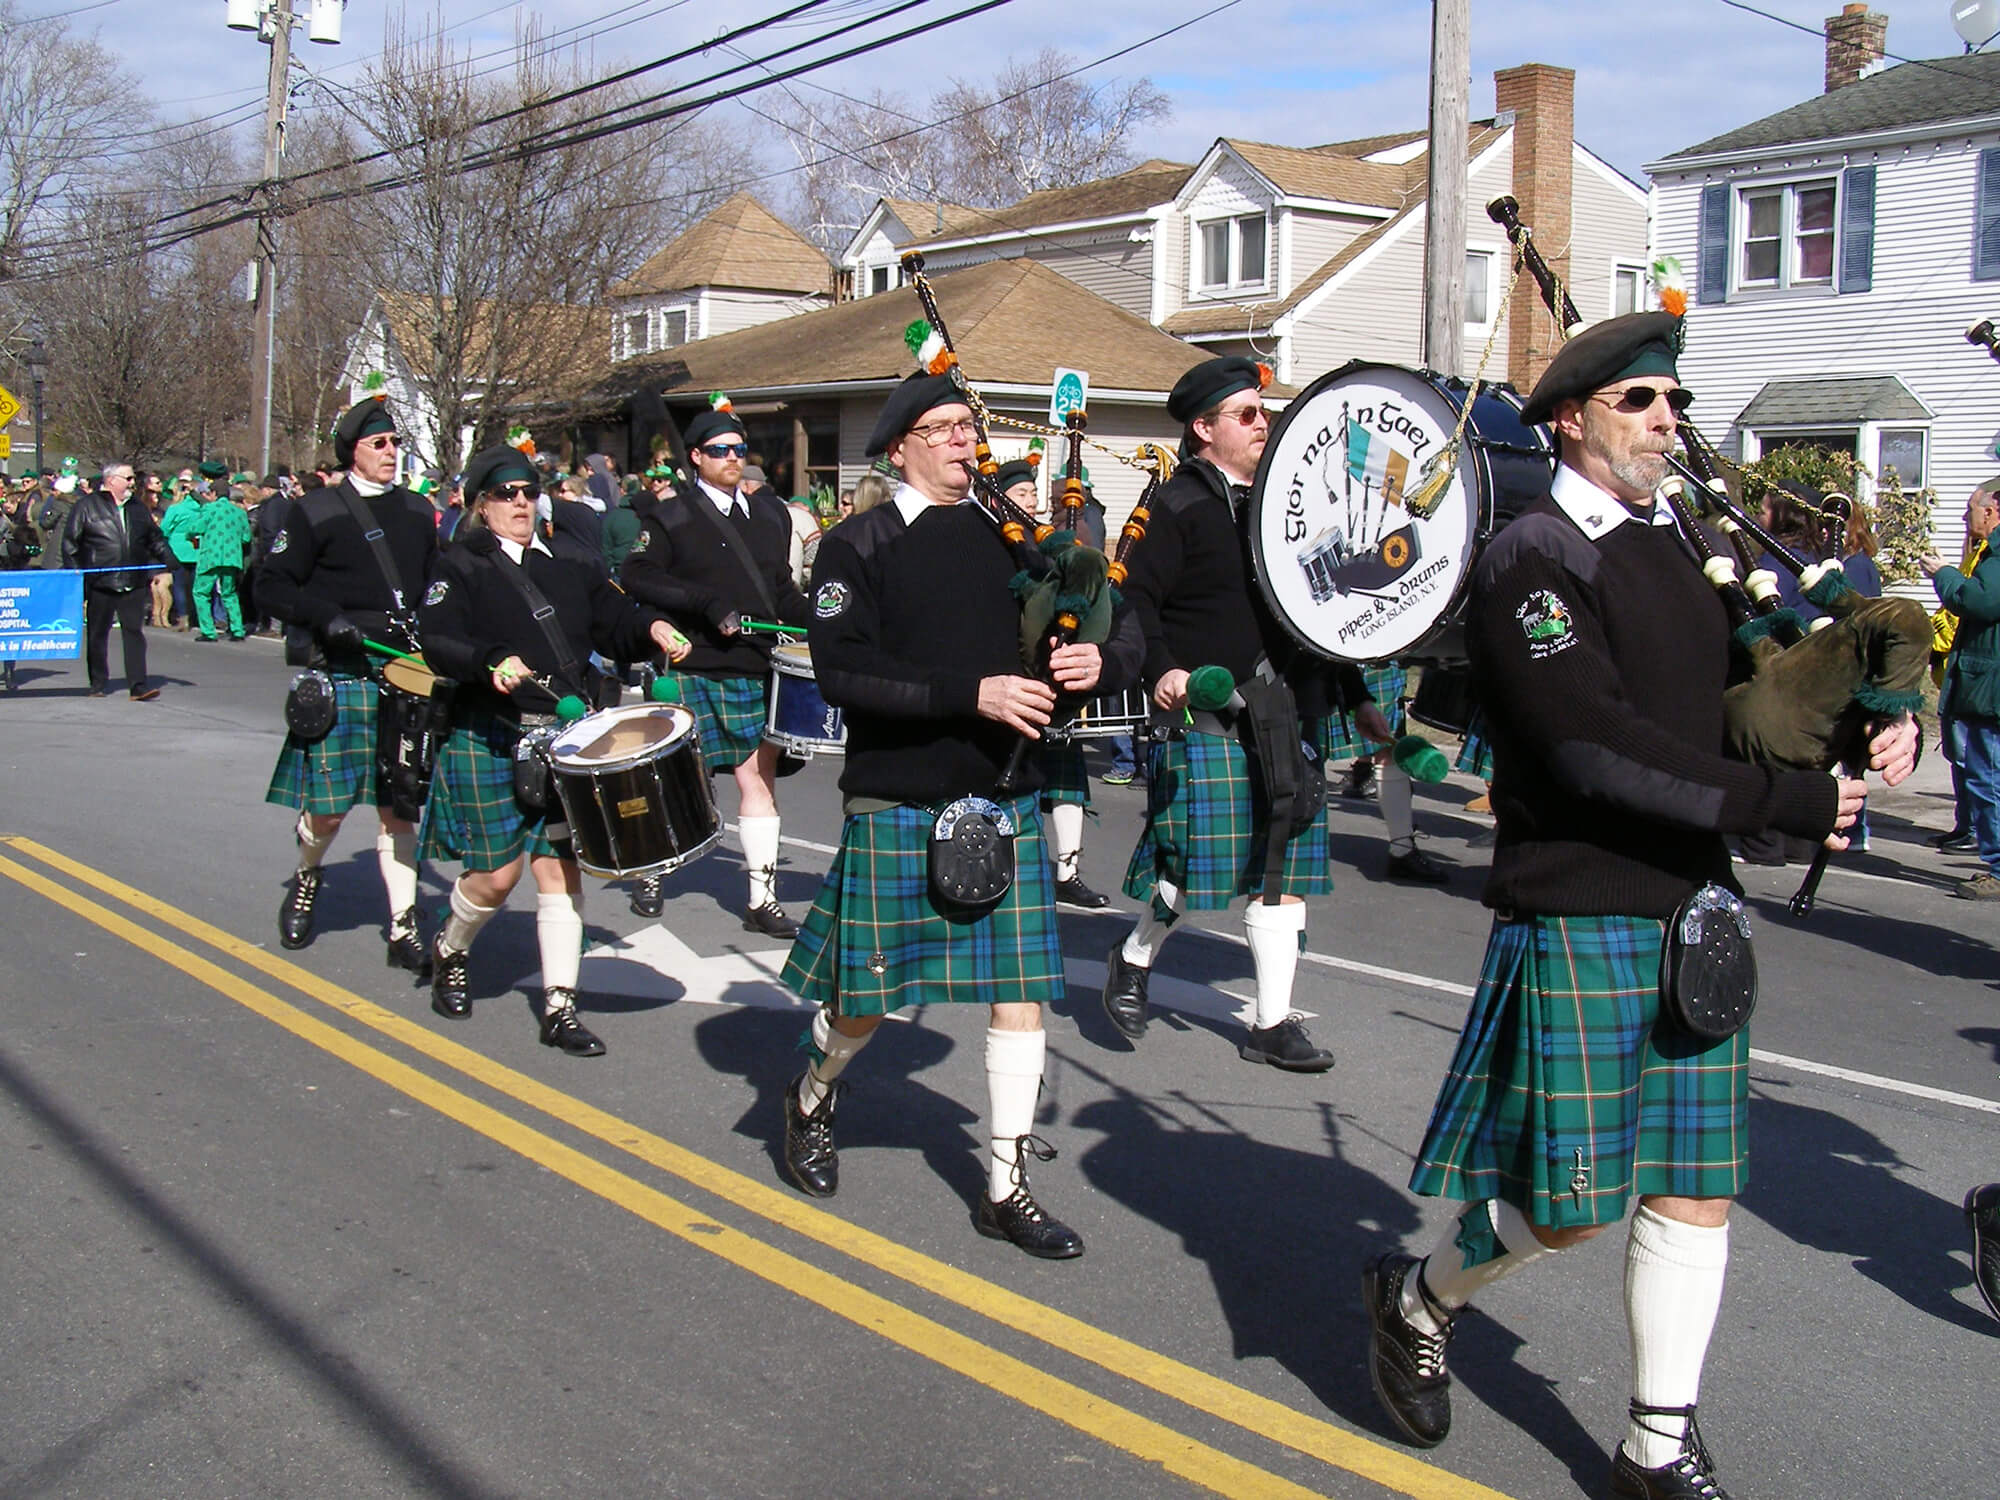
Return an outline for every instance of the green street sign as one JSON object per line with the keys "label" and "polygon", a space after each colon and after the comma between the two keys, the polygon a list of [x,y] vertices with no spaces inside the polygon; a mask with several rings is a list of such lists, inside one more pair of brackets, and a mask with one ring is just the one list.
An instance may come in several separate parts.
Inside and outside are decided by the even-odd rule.
{"label": "green street sign", "polygon": [[1058,367],[1055,371],[1050,412],[1050,425],[1062,427],[1068,412],[1086,408],[1089,376],[1085,371]]}

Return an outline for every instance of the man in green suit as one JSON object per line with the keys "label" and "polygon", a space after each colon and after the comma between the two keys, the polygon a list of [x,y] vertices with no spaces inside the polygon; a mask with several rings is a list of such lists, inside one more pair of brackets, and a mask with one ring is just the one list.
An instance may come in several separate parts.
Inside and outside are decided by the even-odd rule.
{"label": "man in green suit", "polygon": [[238,486],[203,503],[194,527],[199,537],[195,586],[195,621],[200,641],[215,641],[217,636],[209,601],[216,590],[220,592],[232,641],[246,638],[238,590],[253,531],[241,500],[247,486]]}

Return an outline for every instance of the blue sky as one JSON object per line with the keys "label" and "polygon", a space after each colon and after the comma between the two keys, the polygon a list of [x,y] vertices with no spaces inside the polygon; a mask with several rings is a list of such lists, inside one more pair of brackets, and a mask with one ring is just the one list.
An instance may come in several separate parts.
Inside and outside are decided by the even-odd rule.
{"label": "blue sky", "polygon": [[[1646,162],[1818,93],[1822,76],[1821,20],[1839,1],[1757,0],[1761,8],[1809,28],[1801,31],[1713,0],[1606,0],[1594,7],[1520,0],[1473,0],[1473,114],[1491,113],[1495,68],[1541,61],[1576,68],[1578,138],[1636,179]],[[1421,126],[1425,118],[1430,7],[1414,0],[1315,3],[1239,0],[1239,4],[1105,67],[1099,76],[1149,75],[1175,98],[1175,117],[1137,143],[1142,153],[1192,161],[1219,134],[1300,145]],[[387,22],[441,16],[455,42],[476,52],[506,51],[521,20],[536,15],[545,33],[571,27],[599,72],[667,53],[778,8],[782,0],[746,5],[719,0],[563,0],[511,5],[488,0],[348,0],[342,46],[298,45],[304,64],[335,79],[352,76],[380,46]],[[1212,8],[1219,0],[1016,0],[1005,8],[818,75],[835,88],[892,87],[922,97],[949,76],[981,77],[1003,58],[1053,44],[1082,60],[1095,59]],[[224,0],[111,0],[72,19],[122,58],[167,117],[205,116],[261,98],[266,54],[254,37],[224,28]],[[1889,50],[1916,59],[1957,53],[1947,0],[1929,0],[1919,9],[1890,11]],[[79,0],[17,0],[26,16],[68,10]],[[766,143],[761,161],[774,169],[787,161],[775,143]],[[863,0],[842,0],[827,13],[853,12]]]}

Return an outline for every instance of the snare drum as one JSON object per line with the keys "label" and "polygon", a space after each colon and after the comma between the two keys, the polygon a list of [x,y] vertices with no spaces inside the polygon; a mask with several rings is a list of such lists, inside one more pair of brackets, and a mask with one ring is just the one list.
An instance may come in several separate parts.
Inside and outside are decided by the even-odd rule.
{"label": "snare drum", "polygon": [[843,754],[846,735],[843,711],[828,704],[818,688],[808,645],[802,642],[785,642],[774,647],[771,657],[772,673],[769,684],[765,738],[793,756],[807,757],[817,754]]}
{"label": "snare drum", "polygon": [[1088,700],[1073,718],[1050,726],[1047,735],[1051,740],[1068,741],[1108,737],[1120,737],[1142,731],[1147,724],[1149,716],[1148,701],[1143,687],[1133,686],[1122,693],[1101,696]]}
{"label": "snare drum", "polygon": [[584,871],[605,879],[666,873],[710,850],[720,838],[721,824],[704,765],[694,714],[681,706],[644,703],[593,713],[560,730],[546,749],[554,788],[567,822],[576,862]]}
{"label": "snare drum", "polygon": [[1476,710],[1476,700],[1470,668],[1457,665],[1431,665],[1423,668],[1420,682],[1407,707],[1409,717],[1432,728],[1463,737],[1468,733]]}
{"label": "snare drum", "polygon": [[428,795],[438,755],[448,735],[452,685],[419,660],[394,659],[384,664],[378,704],[377,780],[383,803],[395,817],[413,821],[419,818]]}
{"label": "snare drum", "polygon": [[[1519,397],[1508,386],[1482,383],[1474,390],[1461,379],[1357,360],[1313,383],[1275,420],[1250,499],[1251,553],[1262,594],[1285,629],[1309,649],[1346,662],[1464,659],[1462,612],[1474,561],[1484,544],[1530,502],[1548,493],[1556,458],[1546,430],[1522,422]],[[1443,457],[1469,399],[1470,405],[1455,469],[1435,494],[1426,482],[1446,474]]]}

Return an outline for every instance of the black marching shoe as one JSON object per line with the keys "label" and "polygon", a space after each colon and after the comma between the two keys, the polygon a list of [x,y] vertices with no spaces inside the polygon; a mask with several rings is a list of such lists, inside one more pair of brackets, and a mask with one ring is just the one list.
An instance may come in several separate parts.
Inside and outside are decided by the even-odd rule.
{"label": "black marching shoe", "polygon": [[1319,1073],[1331,1069],[1335,1063],[1334,1054],[1312,1042],[1300,1017],[1295,1014],[1272,1026],[1252,1028],[1239,1047],[1239,1055],[1249,1061],[1265,1063],[1287,1071],[1306,1073]]}
{"label": "black marching shoe", "polygon": [[1095,910],[1105,908],[1110,904],[1109,897],[1096,891],[1083,882],[1079,874],[1055,882],[1054,894],[1058,903],[1082,909]]}
{"label": "black marching shoe", "polygon": [[1968,831],[1953,831],[1941,837],[1928,840],[1944,854],[1971,854],[1977,852],[1977,844],[1975,835]]}
{"label": "black marching shoe", "polygon": [[1964,1210],[1973,1234],[1972,1264],[1977,1287],[1988,1309],[1996,1318],[2000,1318],[2000,1182],[1972,1188],[1965,1199]]}
{"label": "black marching shoe", "polygon": [[545,990],[543,1012],[540,1022],[540,1039],[543,1045],[558,1048],[570,1056],[587,1057],[604,1055],[606,1049],[601,1041],[580,1022],[576,1010],[576,996],[574,990],[562,987],[550,987]]}
{"label": "black marching shoe", "polygon": [[1450,878],[1450,867],[1421,849],[1413,847],[1409,852],[1389,856],[1385,870],[1389,879],[1436,885],[1448,885]]}
{"label": "black marching shoe", "polygon": [[978,1233],[988,1238],[1007,1240],[1031,1256],[1046,1259],[1069,1259],[1083,1255],[1083,1240],[1074,1230],[1047,1214],[1030,1192],[1025,1162],[1029,1155],[1040,1161],[1051,1161],[1057,1156],[1054,1148],[1030,1133],[1018,1138],[1013,1190],[1007,1198],[996,1203],[983,1191],[975,1222]]}
{"label": "black marching shoe", "polygon": [[838,1156],[832,1129],[837,1100],[847,1087],[845,1080],[835,1079],[817,1108],[807,1115],[799,1104],[800,1087],[806,1075],[802,1073],[786,1086],[784,1101],[785,1128],[783,1158],[786,1172],[802,1191],[819,1199],[833,1196],[838,1188]]}
{"label": "black marching shoe", "polygon": [[447,1019],[462,1019],[470,1016],[472,1008],[468,992],[468,952],[449,952],[442,947],[442,932],[432,944],[433,969],[431,1009]]}
{"label": "black marching shoe", "polygon": [[1339,793],[1343,798],[1355,800],[1365,799],[1375,794],[1377,777],[1375,764],[1372,758],[1363,757],[1350,764],[1345,781]]}
{"label": "black marching shoe", "polygon": [[393,917],[390,924],[387,945],[387,967],[402,968],[414,974],[420,983],[429,981],[432,976],[433,966],[429,949],[421,938],[416,910],[412,907]]}
{"label": "black marching shoe", "polygon": [[1648,1406],[1633,1402],[1629,1408],[1634,1418],[1643,1421],[1646,1416],[1685,1417],[1686,1426],[1679,1455],[1669,1464],[1656,1468],[1642,1468],[1629,1457],[1622,1441],[1615,1452],[1608,1493],[1612,1500],[1730,1500],[1715,1477],[1713,1462],[1700,1436],[1693,1405],[1672,1408]]}
{"label": "black marching shoe", "polygon": [[643,878],[632,890],[629,900],[630,908],[633,914],[648,919],[658,918],[663,912],[663,900],[661,890],[661,876],[649,876]]}
{"label": "black marching shoe", "polygon": [[1122,957],[1123,941],[1113,946],[1107,959],[1107,978],[1101,1001],[1105,1012],[1116,1028],[1129,1039],[1136,1042],[1145,1034],[1148,1022],[1148,1000],[1147,991],[1150,969],[1130,963]]}
{"label": "black marching shoe", "polygon": [[312,940],[314,906],[323,876],[321,868],[313,867],[296,871],[289,885],[279,913],[279,930],[281,946],[289,951],[304,948]]}
{"label": "black marching shoe", "polygon": [[744,915],[743,930],[758,932],[773,938],[788,940],[797,937],[798,925],[788,916],[775,900],[768,900],[764,904],[749,909]]}
{"label": "black marching shoe", "polygon": [[1402,1289],[1409,1276],[1420,1273],[1421,1262],[1414,1256],[1394,1251],[1369,1262],[1362,1273],[1363,1305],[1371,1327],[1369,1362],[1371,1385],[1385,1413],[1411,1442],[1426,1449],[1442,1442],[1450,1430],[1450,1377],[1445,1365],[1445,1350],[1453,1332],[1450,1314],[1423,1293],[1426,1306],[1444,1327],[1435,1335],[1423,1331],[1404,1314],[1401,1304]]}

